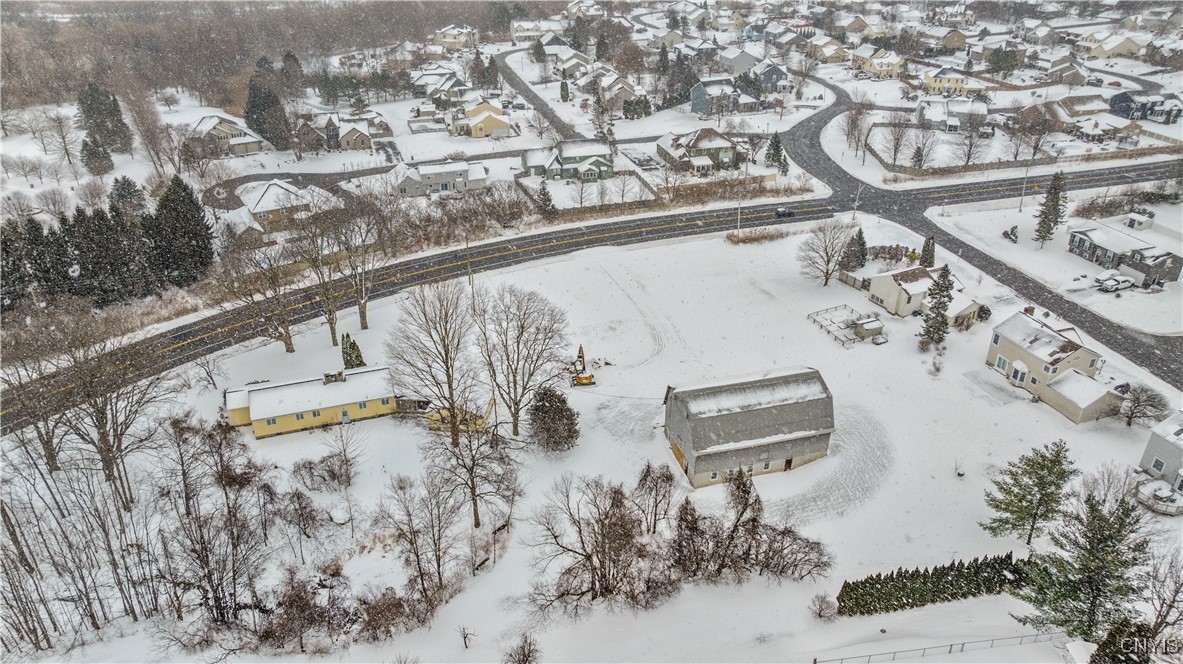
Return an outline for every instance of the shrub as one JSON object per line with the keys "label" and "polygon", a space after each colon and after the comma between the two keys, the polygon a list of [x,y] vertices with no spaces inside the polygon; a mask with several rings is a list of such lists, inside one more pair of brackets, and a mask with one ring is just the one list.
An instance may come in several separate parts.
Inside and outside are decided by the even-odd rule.
{"label": "shrub", "polygon": [[826,593],[818,593],[812,599],[810,605],[810,611],[812,615],[820,620],[827,622],[831,621],[836,617],[838,609],[838,604]]}
{"label": "shrub", "polygon": [[727,232],[725,237],[727,242],[734,245],[761,243],[768,242],[784,238],[789,235],[788,229],[780,228],[753,228],[749,229],[734,230]]}

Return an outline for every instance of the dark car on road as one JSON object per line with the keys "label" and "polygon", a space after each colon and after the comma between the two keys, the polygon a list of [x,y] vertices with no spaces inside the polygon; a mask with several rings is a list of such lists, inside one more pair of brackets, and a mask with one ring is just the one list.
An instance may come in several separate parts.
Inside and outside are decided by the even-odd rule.
{"label": "dark car on road", "polygon": [[779,218],[794,217],[795,215],[794,211],[790,209],[782,207],[778,207],[775,211],[775,216]]}

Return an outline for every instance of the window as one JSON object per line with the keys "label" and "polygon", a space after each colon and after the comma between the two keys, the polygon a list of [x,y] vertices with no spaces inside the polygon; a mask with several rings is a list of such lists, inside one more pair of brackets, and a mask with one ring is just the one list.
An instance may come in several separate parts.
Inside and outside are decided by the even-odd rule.
{"label": "window", "polygon": [[746,472],[750,475],[753,471],[753,465],[751,464],[750,463],[747,467]]}
{"label": "window", "polygon": [[1030,381],[1032,385],[1038,385],[1038,378],[1037,380],[1034,376],[1030,376]]}
{"label": "window", "polygon": [[391,401],[390,397],[385,397],[381,399],[381,404],[384,405],[389,405]]}
{"label": "window", "polygon": [[718,479],[718,472],[713,470],[710,474],[710,480],[714,480]]}
{"label": "window", "polygon": [[729,468],[727,472],[729,478],[734,476],[736,472],[736,468]]}
{"label": "window", "polygon": [[1044,374],[1045,373],[1050,374],[1051,372],[1051,366],[1047,364],[1046,363],[1043,367]]}
{"label": "window", "polygon": [[1155,458],[1152,464],[1152,469],[1157,473],[1161,473],[1165,467],[1165,463],[1161,459]]}
{"label": "window", "polygon": [[359,402],[358,404],[358,408],[361,409],[366,409],[368,406],[367,402]]}
{"label": "window", "polygon": [[1007,368],[1008,362],[1006,358],[1000,355],[996,358],[995,366],[1005,374]]}
{"label": "window", "polygon": [[1178,492],[1183,493],[1183,477],[1181,477],[1177,483],[1175,489]]}
{"label": "window", "polygon": [[995,334],[993,335],[993,339],[992,341],[993,345],[999,345],[1000,341],[1000,336],[999,334]]}
{"label": "window", "polygon": [[305,417],[304,413],[296,413],[295,418],[298,421],[303,421]]}
{"label": "window", "polygon": [[315,408],[312,412],[312,416],[315,417],[320,417],[321,415],[321,411]]}
{"label": "window", "polygon": [[1057,373],[1058,372],[1058,368],[1057,366],[1053,366],[1051,372],[1053,375]]}
{"label": "window", "polygon": [[769,470],[770,468],[770,462],[766,460],[763,464],[763,470]]}
{"label": "window", "polygon": [[913,295],[909,294],[907,298],[907,303],[910,304],[911,304],[913,299]]}
{"label": "window", "polygon": [[275,425],[276,423],[276,418],[267,418],[266,420],[266,424],[269,425]]}
{"label": "window", "polygon": [[876,295],[872,294],[870,297],[871,301],[877,304],[883,305],[884,301],[881,297],[880,297]]}
{"label": "window", "polygon": [[1093,358],[1088,365],[1090,369],[1096,367],[1097,363],[1097,358]]}

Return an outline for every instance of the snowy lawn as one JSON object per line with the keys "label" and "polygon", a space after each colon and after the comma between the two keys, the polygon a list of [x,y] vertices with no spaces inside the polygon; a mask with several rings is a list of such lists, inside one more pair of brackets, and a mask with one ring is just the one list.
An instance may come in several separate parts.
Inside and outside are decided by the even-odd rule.
{"label": "snowy lawn", "polygon": [[[1043,248],[1030,239],[1034,233],[1040,197],[1026,197],[1022,213],[1018,211],[1019,200],[1015,199],[948,206],[943,212],[938,208],[929,209],[926,216],[970,244],[1021,270],[1067,297],[1100,314],[1129,327],[1156,334],[1183,335],[1183,286],[1178,282],[1168,283],[1163,290],[1130,289],[1116,293],[1102,293],[1096,287],[1092,279],[1103,268],[1068,251],[1068,233],[1073,226],[1092,222],[1072,217]],[[1152,206],[1156,214],[1153,227],[1146,231],[1120,230],[1183,255],[1183,218],[1179,206],[1165,205]],[[1076,202],[1100,195],[1103,189],[1068,192],[1070,212]],[[1000,236],[1013,225],[1019,225],[1019,242],[1015,245]]]}
{"label": "snowy lawn", "polygon": [[[1063,437],[1079,467],[1087,472],[1104,462],[1136,463],[1148,433],[1111,420],[1077,425],[1012,389],[984,364],[991,324],[951,334],[940,374],[930,375],[934,356],[915,349],[920,320],[883,317],[890,344],[840,347],[805,318],[808,312],[844,303],[866,314],[878,310],[862,293],[835,282],[825,289],[799,275],[794,255],[803,234],[764,244],[730,246],[719,234],[654,244],[599,248],[472,277],[482,286],[512,283],[540,292],[569,311],[571,352],[583,343],[590,359],[612,362],[595,370],[598,386],[567,392],[581,415],[582,438],[575,449],[560,457],[528,457],[523,471],[528,491],[517,512],[527,516],[560,473],[600,474],[630,485],[644,460],[673,464],[660,428],[665,386],[806,365],[818,368],[835,396],[837,429],[827,458],[791,472],[760,476],[755,481],[771,516],[788,519],[832,550],[837,563],[829,580],[806,583],[689,586],[665,605],[646,613],[594,611],[578,623],[559,617],[538,623],[525,608],[522,598],[533,578],[528,523],[516,525],[507,552],[440,610],[432,626],[375,645],[356,645],[334,657],[360,661],[392,661],[404,652],[429,661],[493,661],[525,629],[537,636],[546,661],[795,661],[879,652],[1031,633],[1007,615],[1025,608],[1008,597],[988,597],[880,616],[842,619],[824,625],[809,617],[806,604],[817,591],[837,592],[843,580],[906,566],[922,566],[1023,548],[1017,540],[989,538],[976,524],[988,515],[981,495],[1000,466],[1032,447]],[[225,351],[226,385],[314,376],[341,365],[322,325],[301,325],[294,356],[277,344],[258,342]],[[418,423],[385,419],[349,425],[366,436],[363,473],[354,495],[369,509],[393,474],[417,474],[421,464],[416,446],[427,434]],[[395,583],[402,575],[394,553],[373,548],[369,530],[351,541],[347,527],[323,539],[313,559],[342,554],[354,588]],[[949,262],[971,296],[992,307],[996,323],[1025,305],[1014,293],[938,249],[937,264]],[[371,330],[359,331],[355,312],[342,312],[339,331],[352,333],[370,364],[382,363],[382,339],[398,319],[397,297],[371,304]],[[283,466],[325,454],[321,433],[300,433],[250,443],[265,460]],[[139,661],[147,657],[147,635],[140,629],[71,654],[89,661]],[[1108,359],[1100,378],[1109,384],[1138,378],[1163,390],[1175,404],[1181,396],[1113,352],[1095,345]],[[1055,649],[1044,644],[958,656],[950,661],[1051,661]],[[918,247],[922,239],[890,222],[860,216],[870,244],[900,243]],[[221,400],[219,391],[187,394],[185,401],[207,418],[214,416]],[[715,486],[692,493],[702,510],[721,506],[725,489]],[[461,624],[479,635],[466,650],[455,631]],[[319,495],[325,508],[341,510],[339,496]]]}

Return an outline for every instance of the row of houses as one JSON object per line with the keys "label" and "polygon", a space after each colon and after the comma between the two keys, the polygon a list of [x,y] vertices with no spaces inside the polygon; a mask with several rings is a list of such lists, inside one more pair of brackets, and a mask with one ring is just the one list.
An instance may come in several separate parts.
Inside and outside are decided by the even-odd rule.
{"label": "row of houses", "polygon": [[[301,116],[295,131],[296,137],[303,150],[371,150],[374,140],[393,136],[392,128],[382,115],[371,110],[360,113],[340,112],[309,114]],[[186,143],[196,156],[207,158],[216,158],[240,156],[257,153],[263,150],[264,144],[262,139],[232,119],[223,116],[212,115],[204,117],[196,123],[187,136]]]}

